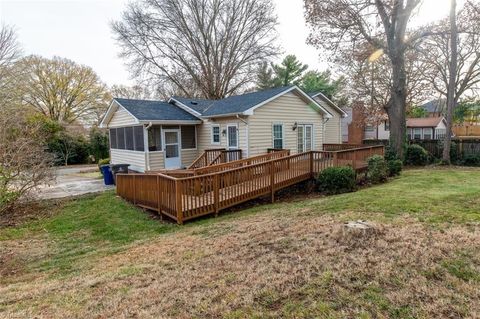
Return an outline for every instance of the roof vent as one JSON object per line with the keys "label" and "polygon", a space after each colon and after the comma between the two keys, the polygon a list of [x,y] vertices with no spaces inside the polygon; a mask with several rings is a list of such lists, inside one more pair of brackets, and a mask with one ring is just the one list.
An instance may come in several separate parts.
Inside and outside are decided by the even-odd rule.
{"label": "roof vent", "polygon": [[194,101],[189,102],[193,105],[198,105],[198,102]]}

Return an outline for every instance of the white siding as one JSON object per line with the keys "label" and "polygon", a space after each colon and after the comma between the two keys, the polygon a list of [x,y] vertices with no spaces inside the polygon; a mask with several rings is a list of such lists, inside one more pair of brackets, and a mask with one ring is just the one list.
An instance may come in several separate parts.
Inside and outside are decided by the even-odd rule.
{"label": "white siding", "polygon": [[275,123],[282,123],[284,130],[284,149],[290,149],[292,153],[297,153],[297,131],[292,130],[294,123],[301,124],[313,124],[313,131],[314,135],[313,142],[313,149],[318,150],[322,150],[323,140],[323,115],[316,111],[304,100],[294,93],[290,92],[260,107],[254,111],[254,115],[249,117],[249,155],[252,156],[267,152],[267,149],[273,147],[273,140],[272,125]]}
{"label": "white siding", "polygon": [[181,158],[182,166],[188,167],[189,165],[193,163],[193,162],[198,156],[198,151],[195,149],[187,149],[185,150],[181,150]]}
{"label": "white siding", "polygon": [[156,152],[151,152],[148,154],[150,165],[149,169],[152,170],[160,170],[165,168],[164,163],[164,152],[162,151],[154,151]]}
{"label": "white siding", "polygon": [[[239,148],[243,150],[242,155],[243,157],[252,156],[247,154],[247,141],[248,137],[247,132],[248,132],[247,125],[241,120],[235,117],[230,117],[228,118],[224,118],[212,120],[205,120],[203,124],[197,127],[198,149],[198,154],[202,154],[205,149],[220,148],[227,148],[227,135],[223,135],[222,132],[227,130],[227,125],[232,124],[237,124],[238,130]],[[212,125],[220,125],[220,144],[212,144],[212,135],[211,137]]]}
{"label": "white siding", "polygon": [[337,144],[342,144],[341,123],[341,115],[339,112],[328,105],[317,100],[323,107],[333,115],[333,118],[328,119],[328,120],[325,124],[325,130],[324,143]]}
{"label": "white siding", "polygon": [[108,127],[119,127],[124,126],[135,125],[137,122],[135,118],[126,111],[123,107],[119,106],[108,123]]}
{"label": "white siding", "polygon": [[112,164],[130,164],[129,169],[140,172],[145,172],[145,153],[143,152],[132,151],[128,150],[110,149],[110,159]]}

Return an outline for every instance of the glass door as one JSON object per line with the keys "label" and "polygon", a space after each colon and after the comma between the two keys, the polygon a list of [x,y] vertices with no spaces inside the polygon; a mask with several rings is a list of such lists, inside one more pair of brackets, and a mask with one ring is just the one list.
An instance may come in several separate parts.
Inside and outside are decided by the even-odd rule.
{"label": "glass door", "polygon": [[313,148],[313,125],[309,124],[310,125],[298,125],[297,128],[297,152],[300,153],[311,151]]}

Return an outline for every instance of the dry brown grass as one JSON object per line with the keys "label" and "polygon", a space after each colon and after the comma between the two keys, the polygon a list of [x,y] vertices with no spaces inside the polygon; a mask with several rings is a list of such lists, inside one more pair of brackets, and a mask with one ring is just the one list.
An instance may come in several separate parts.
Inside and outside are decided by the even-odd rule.
{"label": "dry brown grass", "polygon": [[292,318],[412,318],[480,318],[480,253],[479,249],[480,235],[478,229],[466,226],[434,227],[403,218],[394,223],[377,225],[381,231],[375,236],[368,238],[350,238],[342,236],[340,219],[349,219],[347,214],[336,216],[312,216],[309,207],[286,215],[281,207],[266,213],[185,228],[180,232],[162,235],[152,241],[135,244],[125,251],[101,258],[93,267],[67,277],[50,277],[39,275],[0,288],[0,316],[16,318],[69,318],[74,317],[123,318],[127,317],[150,318],[249,318],[253,317]]}

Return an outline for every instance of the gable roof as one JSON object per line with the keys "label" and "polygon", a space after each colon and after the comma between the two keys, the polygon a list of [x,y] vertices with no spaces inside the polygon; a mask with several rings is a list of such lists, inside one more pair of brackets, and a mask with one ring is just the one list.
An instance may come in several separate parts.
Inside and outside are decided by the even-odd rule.
{"label": "gable roof", "polygon": [[443,120],[444,122],[444,117],[430,117],[426,118],[407,118],[406,125],[408,127],[437,127]]}
{"label": "gable roof", "polygon": [[339,107],[330,99],[321,92],[316,92],[318,93],[309,93],[309,95],[313,98],[317,98],[325,103],[334,109],[339,113],[340,113],[342,117],[347,117],[348,115],[344,110]]}
{"label": "gable roof", "polygon": [[175,96],[171,98],[174,101],[179,102],[182,106],[187,108],[206,118],[241,114],[246,115],[250,115],[253,110],[278,97],[288,92],[295,90],[307,100],[312,103],[323,113],[329,117],[333,116],[325,108],[293,84],[289,86],[279,87],[260,91],[247,93],[240,95],[231,96],[223,99],[217,100],[194,99]]}
{"label": "gable roof", "polygon": [[432,100],[420,106],[423,108],[429,113],[439,112],[443,113],[446,107],[446,99],[435,99],[437,100]]}
{"label": "gable roof", "polygon": [[143,100],[119,98],[113,99],[140,121],[170,121],[174,120],[183,121],[198,121],[199,119],[193,115],[174,105],[163,101]]}

